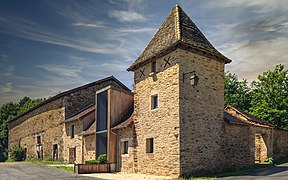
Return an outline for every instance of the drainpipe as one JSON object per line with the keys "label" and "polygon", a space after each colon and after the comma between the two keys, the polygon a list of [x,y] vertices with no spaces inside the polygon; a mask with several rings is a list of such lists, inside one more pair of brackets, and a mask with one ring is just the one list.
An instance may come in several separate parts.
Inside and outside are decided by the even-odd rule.
{"label": "drainpipe", "polygon": [[111,129],[111,134],[112,132],[115,136],[116,134],[116,142],[117,140],[116,147],[116,169],[114,169],[118,171],[119,169],[119,150],[118,152],[119,146],[119,135]]}

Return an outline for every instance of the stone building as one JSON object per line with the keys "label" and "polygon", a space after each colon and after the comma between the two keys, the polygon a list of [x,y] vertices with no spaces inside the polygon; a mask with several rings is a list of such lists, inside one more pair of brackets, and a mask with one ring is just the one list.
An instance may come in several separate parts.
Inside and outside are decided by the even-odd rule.
{"label": "stone building", "polygon": [[[66,137],[70,135],[70,131],[65,129],[65,123],[62,121],[69,120],[67,124],[72,121],[71,116],[80,111],[94,105],[96,96],[95,92],[108,86],[113,86],[128,92],[130,92],[130,90],[118,80],[112,76],[65,92],[64,92],[52,97],[35,107],[21,114],[10,121],[8,127],[9,131],[8,138],[8,144],[9,148],[19,144],[25,149],[27,156],[35,157],[42,159],[45,157],[49,157],[53,159],[65,160],[67,162],[69,161],[67,149],[69,147],[74,147],[82,143],[78,141],[78,137],[70,141],[69,142]],[[80,120],[75,123],[74,128],[75,133],[80,132],[79,128],[83,128],[85,130],[91,121],[91,114],[86,117],[79,117]],[[81,151],[77,149],[78,153],[76,151],[76,156]],[[68,142],[72,145],[64,144]],[[72,150],[68,149],[73,153]]]}
{"label": "stone building", "polygon": [[38,106],[15,118],[9,123],[9,147],[19,144],[26,148],[28,156],[37,156],[41,158],[45,156],[50,156],[54,159],[60,159],[68,163],[82,163],[87,160],[95,159],[101,154],[107,154],[108,160],[116,171],[142,173],[177,177],[180,176],[197,175],[241,167],[263,162],[268,157],[279,158],[288,155],[288,135],[287,131],[280,130],[265,122],[241,111],[233,107],[224,107],[224,66],[232,61],[214,48],[197,27],[181,8],[177,4],[172,10],[142,53],[128,69],[134,72],[134,94],[113,76],[60,94],[44,102]]}

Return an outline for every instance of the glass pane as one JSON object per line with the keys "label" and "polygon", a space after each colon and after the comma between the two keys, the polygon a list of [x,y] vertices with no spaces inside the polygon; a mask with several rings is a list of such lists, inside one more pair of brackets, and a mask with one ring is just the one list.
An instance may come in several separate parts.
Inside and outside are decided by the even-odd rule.
{"label": "glass pane", "polygon": [[98,158],[99,155],[103,154],[107,154],[107,132],[102,132],[104,133],[100,133],[96,134],[96,157]]}
{"label": "glass pane", "polygon": [[103,130],[107,130],[107,116],[108,106],[107,95],[107,91],[104,91],[104,92],[97,94],[97,127],[96,125],[97,129],[96,132],[103,131]]}

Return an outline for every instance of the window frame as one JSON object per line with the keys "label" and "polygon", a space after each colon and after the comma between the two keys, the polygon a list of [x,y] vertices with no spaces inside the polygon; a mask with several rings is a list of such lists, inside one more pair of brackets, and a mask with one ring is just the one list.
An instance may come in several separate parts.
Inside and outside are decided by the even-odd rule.
{"label": "window frame", "polygon": [[127,140],[123,141],[122,142],[122,155],[128,155],[129,153],[129,141]]}
{"label": "window frame", "polygon": [[156,73],[157,71],[157,65],[156,61],[152,61],[151,64],[151,73]]}
{"label": "window frame", "polygon": [[154,138],[146,138],[146,153],[149,154],[154,154],[155,148],[154,142]]}
{"label": "window frame", "polygon": [[41,144],[41,135],[37,135],[36,139],[37,143],[37,144]]}
{"label": "window frame", "polygon": [[159,98],[158,94],[155,94],[151,96],[151,110],[157,110],[159,107]]}
{"label": "window frame", "polygon": [[71,126],[71,138],[75,138],[75,125],[73,123]]}

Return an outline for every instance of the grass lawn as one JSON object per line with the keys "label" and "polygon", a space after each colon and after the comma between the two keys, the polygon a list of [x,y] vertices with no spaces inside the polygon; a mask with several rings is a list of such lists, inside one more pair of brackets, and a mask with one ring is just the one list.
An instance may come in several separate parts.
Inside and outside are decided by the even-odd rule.
{"label": "grass lawn", "polygon": [[53,166],[53,167],[63,170],[73,173],[74,173],[74,167],[72,166]]}

